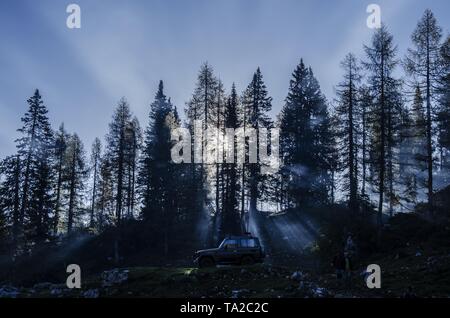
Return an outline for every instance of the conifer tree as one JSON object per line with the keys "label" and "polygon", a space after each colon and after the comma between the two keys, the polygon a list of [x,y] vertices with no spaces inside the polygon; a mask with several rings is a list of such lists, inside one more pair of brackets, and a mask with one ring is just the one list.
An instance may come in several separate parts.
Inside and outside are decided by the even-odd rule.
{"label": "conifer tree", "polygon": [[338,138],[340,146],[340,152],[341,154],[340,159],[341,169],[345,170],[345,176],[347,180],[345,183],[345,188],[348,192],[349,204],[351,211],[355,211],[357,207],[358,179],[357,171],[358,163],[358,145],[359,147],[358,137],[360,133],[359,128],[360,123],[358,121],[360,112],[359,107],[358,85],[361,79],[360,68],[355,56],[351,53],[346,56],[341,65],[344,70],[344,78],[338,87],[338,104],[336,110],[336,114],[338,117]]}
{"label": "conifer tree", "polygon": [[23,182],[21,192],[21,204],[19,216],[20,233],[26,230],[27,238],[37,242],[45,241],[50,235],[49,231],[51,228],[51,211],[53,211],[52,188],[53,177],[51,157],[52,159],[53,133],[47,115],[48,111],[42,100],[39,90],[36,90],[33,96],[28,99],[29,109],[21,119],[23,125],[18,131],[22,136],[16,140],[18,153],[22,162],[23,172]]}
{"label": "conifer tree", "polygon": [[441,156],[441,170],[448,171],[450,162],[449,160],[450,144],[450,36],[448,36],[441,49],[442,65],[442,72],[443,74],[440,83],[439,96],[440,108],[438,115],[438,132],[439,130],[438,138]]}
{"label": "conifer tree", "polygon": [[99,177],[100,172],[102,155],[102,149],[101,142],[99,138],[95,138],[91,148],[91,152],[90,163],[92,179],[92,194],[91,198],[90,219],[90,227],[94,227],[95,223],[96,211],[97,204],[98,190],[100,179],[100,175]]}
{"label": "conifer tree", "polygon": [[[242,231],[241,222],[241,218],[239,212],[238,200],[240,191],[239,182],[239,176],[236,161],[236,155],[233,154],[233,163],[224,163],[223,166],[224,191],[222,213],[223,220],[222,221],[222,233],[238,234]],[[237,129],[239,124],[238,112],[239,110],[239,100],[234,83],[232,84],[231,93],[226,102],[226,106],[224,112],[224,126],[227,128]],[[236,139],[226,141],[234,144],[233,149],[236,149]]]}
{"label": "conifer tree", "polygon": [[379,196],[377,221],[380,229],[382,224],[383,207],[386,191],[390,200],[390,212],[392,213],[394,196],[393,191],[393,168],[394,122],[395,110],[399,108],[399,82],[393,78],[393,74],[395,67],[398,63],[396,56],[396,48],[393,43],[393,38],[384,24],[382,27],[375,32],[370,46],[365,46],[367,61],[363,63],[365,67],[369,72],[369,82],[372,96],[374,96],[373,107],[370,120],[371,124],[371,159],[374,171],[377,175],[374,181],[378,188],[377,191]]}
{"label": "conifer tree", "polygon": [[175,164],[171,160],[171,149],[172,145],[171,136],[171,129],[176,129],[177,121],[173,113],[173,107],[164,93],[163,81],[160,81],[154,102],[150,105],[149,122],[145,131],[143,148],[140,163],[140,174],[139,185],[142,196],[142,218],[150,224],[155,230],[162,231],[164,255],[167,255],[169,248],[169,236],[173,224],[174,212],[176,209],[176,199],[178,195],[176,186],[177,180]]}
{"label": "conifer tree", "polygon": [[[272,123],[268,115],[272,107],[272,99],[268,94],[260,68],[257,68],[250,83],[244,92],[242,98],[242,112],[241,117],[242,125],[246,128],[253,128],[258,132],[260,128],[270,128]],[[257,202],[259,198],[259,194],[258,189],[263,180],[263,176],[260,172],[260,163],[259,152],[256,159],[256,163],[248,163],[247,166],[245,173],[247,174],[248,178],[242,186],[248,188],[249,198],[249,210],[251,213],[257,210]],[[259,135],[257,132],[256,141],[256,149],[259,149]]]}
{"label": "conifer tree", "polygon": [[413,48],[410,48],[405,59],[405,70],[414,77],[414,81],[417,81],[420,88],[424,93],[425,99],[426,113],[427,157],[426,155],[428,179],[427,177],[428,203],[430,213],[433,214],[433,157],[434,147],[432,134],[434,117],[433,105],[433,101],[437,95],[438,85],[442,75],[441,58],[440,51],[441,45],[442,31],[438,24],[431,10],[427,9],[423,15],[412,35]]}
{"label": "conifer tree", "polygon": [[115,201],[115,214],[116,224],[121,224],[125,202],[125,194],[124,196],[127,158],[128,155],[127,130],[132,119],[132,117],[129,105],[125,98],[122,98],[119,102],[115,110],[112,121],[109,126],[109,131],[106,138],[107,142],[106,155],[112,170],[112,175],[115,185],[114,193]]}
{"label": "conifer tree", "polygon": [[62,199],[62,195],[63,175],[66,168],[65,163],[65,155],[67,147],[67,141],[69,138],[69,134],[65,131],[64,124],[61,124],[58,130],[55,134],[55,158],[56,180],[56,188],[55,209],[53,225],[53,230],[54,234],[58,234],[60,220],[61,208],[63,204]]}
{"label": "conifer tree", "polygon": [[3,239],[4,247],[9,244],[16,245],[18,237],[18,233],[20,226],[19,222],[20,206],[20,193],[22,177],[21,168],[21,161],[19,155],[7,157],[0,162],[0,235]]}
{"label": "conifer tree", "polygon": [[294,202],[296,206],[303,206],[328,203],[332,186],[331,175],[333,164],[332,156],[334,149],[333,135],[331,128],[331,119],[328,112],[325,98],[321,91],[317,80],[314,76],[311,68],[307,68],[302,59],[292,74],[288,95],[280,117],[281,138],[280,143],[284,167],[281,169],[288,175],[287,180],[289,180],[288,190],[289,196],[286,200]]}
{"label": "conifer tree", "polygon": [[79,137],[75,134],[69,137],[67,144],[67,150],[65,155],[65,159],[67,163],[66,175],[64,176],[65,184],[64,184],[68,199],[67,216],[67,233],[70,234],[81,216],[83,199],[83,191],[85,188],[85,183],[87,175],[84,147]]}

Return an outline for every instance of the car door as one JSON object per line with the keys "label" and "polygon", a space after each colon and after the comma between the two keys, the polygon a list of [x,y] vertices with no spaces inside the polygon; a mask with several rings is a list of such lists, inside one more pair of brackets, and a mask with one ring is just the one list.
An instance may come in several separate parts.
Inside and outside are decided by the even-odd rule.
{"label": "car door", "polygon": [[227,239],[222,245],[220,252],[219,261],[220,263],[225,264],[229,264],[235,262],[236,260],[237,255],[238,251],[238,241],[235,239]]}
{"label": "car door", "polygon": [[249,255],[253,257],[255,261],[256,261],[259,256],[259,245],[257,241],[253,238],[244,238],[246,239],[241,239],[241,249],[240,254],[243,255]]}

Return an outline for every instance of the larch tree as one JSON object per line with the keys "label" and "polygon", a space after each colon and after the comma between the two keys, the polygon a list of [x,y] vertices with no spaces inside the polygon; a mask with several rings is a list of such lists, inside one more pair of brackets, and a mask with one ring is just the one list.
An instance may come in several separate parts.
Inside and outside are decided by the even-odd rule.
{"label": "larch tree", "polygon": [[361,78],[359,63],[354,55],[350,53],[344,59],[341,64],[344,71],[344,76],[343,80],[338,86],[337,92],[338,96],[336,111],[338,118],[338,140],[339,140],[341,156],[339,156],[341,168],[344,172],[346,179],[345,188],[348,192],[348,197],[349,207],[353,213],[357,210],[358,192],[358,179],[357,170],[358,162],[359,130],[360,126],[359,119],[359,85]]}
{"label": "larch tree", "polygon": [[440,51],[441,45],[442,31],[438,24],[431,10],[427,9],[424,13],[416,28],[411,36],[413,47],[409,49],[404,62],[406,72],[413,76],[413,81],[419,85],[420,89],[424,92],[426,111],[426,126],[427,142],[426,146],[427,152],[427,167],[428,177],[427,181],[428,199],[428,203],[430,214],[433,215],[433,169],[434,161],[433,153],[435,147],[433,141],[433,129],[435,116],[434,107],[437,100],[437,92],[439,88],[439,82],[442,76],[442,68]]}
{"label": "larch tree", "polygon": [[83,200],[83,191],[85,188],[85,184],[87,173],[85,154],[83,145],[77,134],[71,135],[67,143],[67,150],[65,156],[67,166],[65,178],[65,188],[67,195],[68,206],[67,211],[66,220],[67,228],[66,228],[68,235],[72,232],[80,216],[81,216]]}
{"label": "larch tree", "polygon": [[[393,124],[392,122],[393,110],[396,105],[398,96],[398,81],[392,77],[395,67],[398,63],[396,56],[396,48],[393,43],[393,37],[388,31],[386,26],[382,25],[373,35],[371,45],[365,47],[367,59],[364,63],[365,68],[369,71],[369,76],[368,80],[374,100],[371,115],[371,159],[374,170],[377,174],[375,182],[378,188],[377,190],[379,198],[377,220],[379,228],[381,228],[382,223],[383,207],[386,193],[387,192],[392,203],[392,189],[393,185],[392,180],[393,174],[392,170]],[[388,187],[388,191],[386,191],[386,182],[389,181]]]}
{"label": "larch tree", "polygon": [[67,142],[69,138],[69,134],[65,131],[64,124],[61,124],[59,128],[55,134],[55,147],[54,154],[55,158],[56,180],[56,189],[55,208],[53,226],[53,230],[54,234],[57,234],[59,230],[61,210],[62,206],[62,193],[63,177],[65,166],[65,155],[67,147]]}
{"label": "larch tree", "polygon": [[101,157],[102,159],[102,147],[101,142],[99,138],[95,138],[91,148],[90,164],[92,180],[92,189],[91,200],[90,215],[90,219],[89,223],[92,228],[95,226],[96,209],[97,205],[98,190],[100,179]]}
{"label": "larch tree", "polygon": [[114,112],[113,119],[109,126],[109,131],[106,138],[107,142],[106,155],[111,165],[112,175],[115,185],[115,214],[116,224],[120,224],[123,218],[124,202],[125,195],[124,195],[126,171],[127,148],[128,146],[126,136],[127,138],[127,129],[132,119],[132,117],[129,105],[125,98],[122,98],[119,102]]}
{"label": "larch tree", "polygon": [[441,170],[448,171],[450,162],[449,160],[450,144],[450,36],[448,36],[441,49],[442,63],[442,77],[439,91],[440,95],[440,109],[438,115],[438,139],[440,150],[440,155],[441,159],[440,162]]}

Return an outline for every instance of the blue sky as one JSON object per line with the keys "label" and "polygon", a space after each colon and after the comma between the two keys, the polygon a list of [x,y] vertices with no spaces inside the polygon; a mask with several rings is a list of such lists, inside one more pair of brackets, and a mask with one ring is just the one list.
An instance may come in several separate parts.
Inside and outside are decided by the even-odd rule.
{"label": "blue sky", "polygon": [[[27,109],[26,101],[36,88],[40,89],[47,107],[54,129],[63,121],[68,131],[79,133],[89,150],[94,137],[104,137],[115,105],[125,95],[143,126],[147,123],[148,106],[153,98],[159,79],[164,80],[167,94],[181,110],[192,93],[200,65],[207,60],[211,64],[228,89],[234,80],[239,91],[243,90],[250,80],[255,69],[260,66],[273,101],[273,117],[281,110],[292,71],[301,58],[312,67],[327,98],[332,101],[335,87],[341,76],[339,61],[350,51],[362,56],[363,44],[369,42],[372,32],[366,25],[368,3],[376,3],[381,6],[382,20],[393,34],[401,57],[410,43],[410,35],[425,9],[430,8],[435,14],[446,35],[450,32],[450,1],[389,0],[383,1],[341,0],[337,1],[267,0],[88,0],[59,1],[54,0],[1,0],[0,5],[0,37],[2,41],[0,48],[0,158],[15,152],[13,140],[17,137],[16,129],[20,126],[20,118]],[[66,28],[66,6],[75,2],[81,7],[82,29],[74,30]]]}

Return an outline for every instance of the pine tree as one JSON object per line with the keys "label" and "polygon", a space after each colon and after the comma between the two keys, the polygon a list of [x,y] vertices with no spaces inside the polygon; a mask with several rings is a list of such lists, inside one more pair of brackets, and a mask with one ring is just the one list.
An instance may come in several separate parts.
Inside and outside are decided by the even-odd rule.
{"label": "pine tree", "polygon": [[16,140],[19,155],[23,164],[24,173],[23,178],[23,184],[21,194],[21,206],[19,216],[19,224],[21,228],[18,233],[23,233],[25,225],[28,239],[38,242],[42,242],[50,236],[49,230],[51,229],[51,211],[53,211],[52,192],[52,157],[53,135],[47,115],[48,112],[37,89],[33,96],[28,99],[29,109],[21,120],[24,126],[17,131],[23,136]]}
{"label": "pine tree", "polygon": [[433,107],[432,102],[437,93],[438,83],[442,76],[441,69],[441,59],[440,52],[442,32],[431,10],[427,9],[423,15],[411,37],[414,47],[409,49],[405,61],[405,69],[410,75],[414,76],[414,80],[418,82],[420,89],[425,92],[426,112],[427,156],[427,163],[428,177],[427,181],[428,197],[429,212],[433,215],[433,153],[434,149],[432,131],[433,127]]}
{"label": "pine tree", "polygon": [[[166,118],[171,109],[163,90],[163,83],[161,80],[156,95],[155,100],[150,106],[149,123],[144,134],[144,143],[142,151],[142,156],[140,160],[139,186],[142,196],[142,206],[143,204],[142,215],[143,219],[150,220],[154,217],[153,209],[158,209],[162,207],[163,194],[159,191],[164,187],[164,183],[161,178],[165,173],[160,165],[167,165],[170,160],[170,154],[159,150],[166,149],[170,142],[169,135],[166,125]],[[154,194],[160,193],[158,196]]]}
{"label": "pine tree", "polygon": [[171,161],[171,130],[176,123],[176,119],[172,112],[173,107],[168,101],[164,92],[163,82],[161,80],[154,101],[150,106],[149,123],[145,131],[143,148],[140,163],[140,171],[139,186],[142,197],[142,218],[154,227],[153,228],[162,231],[164,255],[167,255],[169,248],[169,236],[170,230],[173,224],[174,211],[176,210],[176,182],[175,165]]}
{"label": "pine tree", "polygon": [[[238,200],[240,191],[239,182],[239,177],[237,167],[235,154],[233,154],[233,163],[227,163],[223,164],[223,177],[225,185],[224,188],[224,197],[222,205],[222,233],[238,234],[242,231],[241,222],[241,218],[239,212],[239,207]],[[234,83],[232,84],[231,93],[227,100],[224,112],[224,126],[228,128],[238,129],[239,124],[238,112],[239,108],[239,100]],[[233,142],[234,145],[233,149],[236,149],[236,139],[226,142]]]}
{"label": "pine tree", "polygon": [[[247,129],[252,128],[258,132],[260,128],[270,128],[272,123],[268,115],[272,107],[272,98],[268,96],[268,92],[266,88],[260,68],[258,68],[254,74],[252,80],[244,92],[242,98],[242,103],[241,126],[243,126]],[[257,211],[257,202],[260,196],[258,189],[263,181],[263,176],[260,172],[260,159],[258,154],[256,158],[256,163],[248,163],[245,174],[248,170],[248,180],[242,186],[248,188],[249,196],[249,209],[250,213]],[[256,141],[256,149],[259,149],[259,135],[257,132]]]}
{"label": "pine tree", "polygon": [[333,186],[331,180],[331,172],[333,164],[332,156],[334,149],[333,136],[331,128],[331,119],[328,112],[325,98],[315,77],[311,68],[306,68],[302,59],[293,73],[287,98],[280,117],[280,128],[281,132],[280,143],[283,165],[282,171],[287,175],[288,185],[288,208],[291,200],[297,206],[303,206],[328,203],[329,199],[329,193]]}

